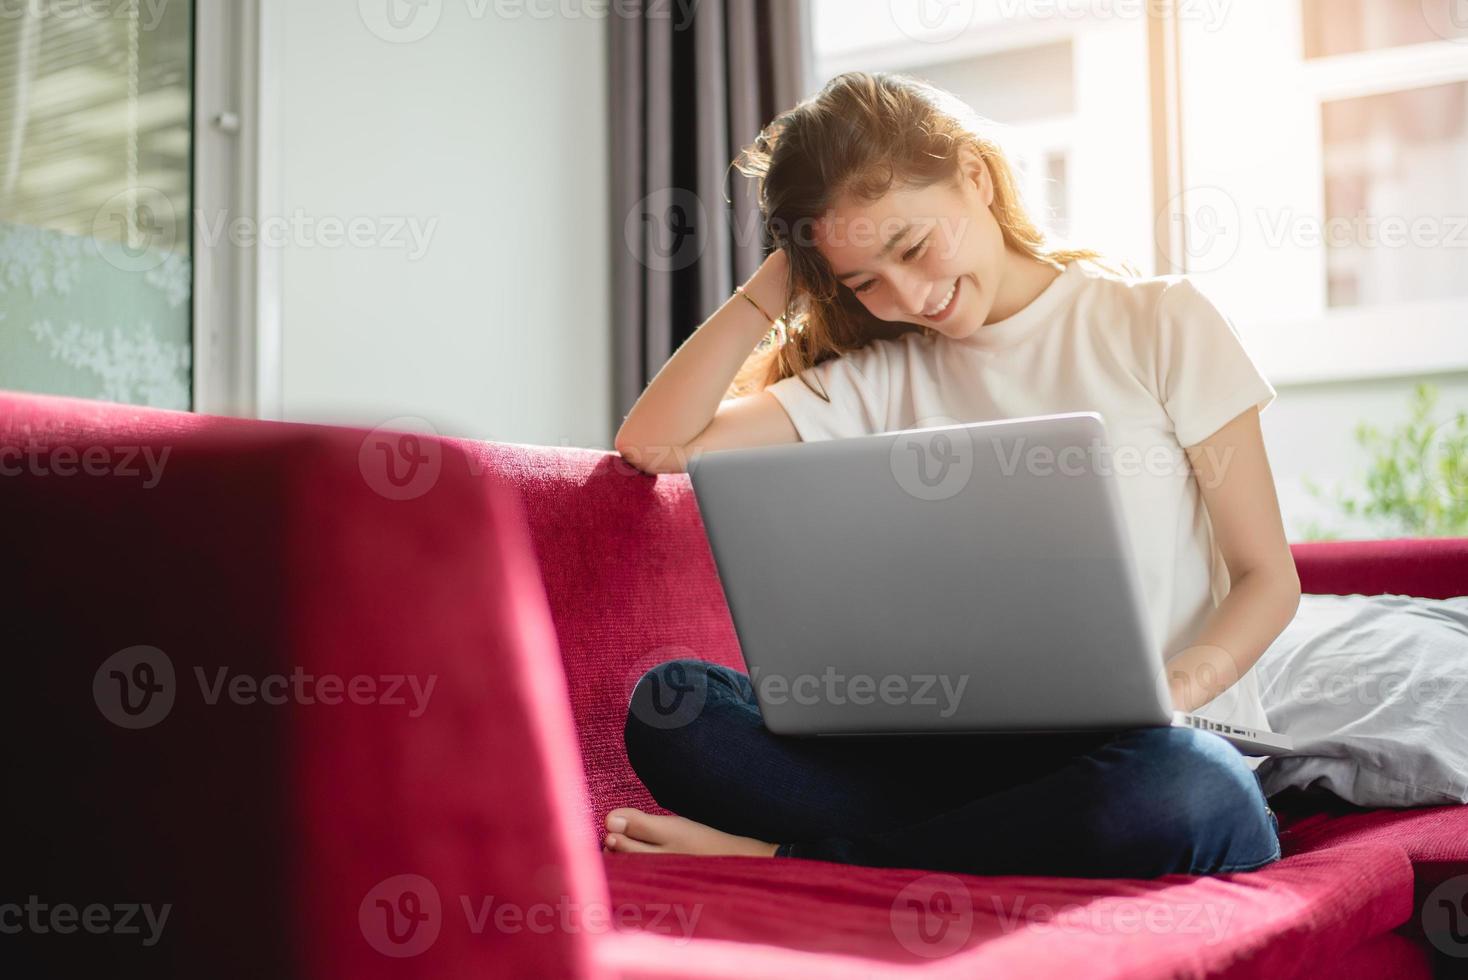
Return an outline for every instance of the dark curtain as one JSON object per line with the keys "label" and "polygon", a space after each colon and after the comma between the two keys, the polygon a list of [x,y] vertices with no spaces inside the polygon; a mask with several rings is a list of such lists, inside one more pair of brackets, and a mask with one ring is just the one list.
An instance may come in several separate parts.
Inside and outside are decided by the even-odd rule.
{"label": "dark curtain", "polygon": [[613,263],[614,431],[650,380],[684,340],[758,267],[766,247],[751,181],[728,167],[741,147],[752,141],[764,124],[805,96],[808,20],[805,0],[642,0],[613,7],[636,15],[611,17],[610,36]]}

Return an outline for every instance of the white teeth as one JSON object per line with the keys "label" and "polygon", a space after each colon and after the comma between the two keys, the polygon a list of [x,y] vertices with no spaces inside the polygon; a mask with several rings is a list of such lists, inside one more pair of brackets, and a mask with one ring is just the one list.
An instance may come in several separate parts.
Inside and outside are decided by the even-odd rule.
{"label": "white teeth", "polygon": [[930,312],[925,312],[924,315],[930,318],[939,315],[946,309],[953,299],[957,286],[957,279],[954,284],[936,309]]}

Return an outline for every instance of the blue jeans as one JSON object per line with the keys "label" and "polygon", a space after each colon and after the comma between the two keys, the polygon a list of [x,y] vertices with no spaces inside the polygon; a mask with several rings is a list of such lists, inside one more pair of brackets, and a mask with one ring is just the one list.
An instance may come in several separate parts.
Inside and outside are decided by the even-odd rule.
{"label": "blue jeans", "polygon": [[780,844],[777,854],[859,865],[926,869],[985,875],[1018,874],[1078,877],[1148,878],[1173,873],[1197,875],[1254,870],[1279,858],[1278,824],[1255,776],[1238,751],[1216,734],[1185,728],[1155,727],[1105,733],[999,735],[959,734],[809,738],[773,735],[764,727],[750,678],[742,672],[692,658],[661,663],[641,677],[631,696],[624,734],[630,764],[659,804],[674,813],[730,833]]}

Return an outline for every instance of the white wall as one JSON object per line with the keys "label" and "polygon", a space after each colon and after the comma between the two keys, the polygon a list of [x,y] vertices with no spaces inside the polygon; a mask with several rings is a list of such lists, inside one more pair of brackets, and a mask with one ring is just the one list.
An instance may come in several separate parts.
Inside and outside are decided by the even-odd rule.
{"label": "white wall", "polygon": [[[395,43],[377,35],[408,37],[379,16],[369,29],[371,0],[291,0],[277,4],[275,79],[280,91],[278,134],[279,215],[348,220],[365,215],[378,245],[326,245],[320,235],[294,233],[280,251],[284,418],[375,425],[402,414],[423,417],[440,433],[511,442],[600,446],[611,443],[609,257],[606,97],[606,19],[592,16],[497,16],[497,4],[472,0],[434,0],[417,10],[438,20],[422,39]],[[408,218],[429,234],[421,258],[389,244],[392,217]]]}

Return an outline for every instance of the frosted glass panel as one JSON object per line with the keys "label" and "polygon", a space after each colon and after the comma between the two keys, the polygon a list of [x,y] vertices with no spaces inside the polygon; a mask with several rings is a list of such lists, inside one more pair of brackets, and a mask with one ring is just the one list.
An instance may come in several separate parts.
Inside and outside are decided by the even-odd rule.
{"label": "frosted glass panel", "polygon": [[0,21],[0,388],[82,396],[183,409],[190,408],[191,345],[190,172],[192,73],[192,3],[17,3]]}

